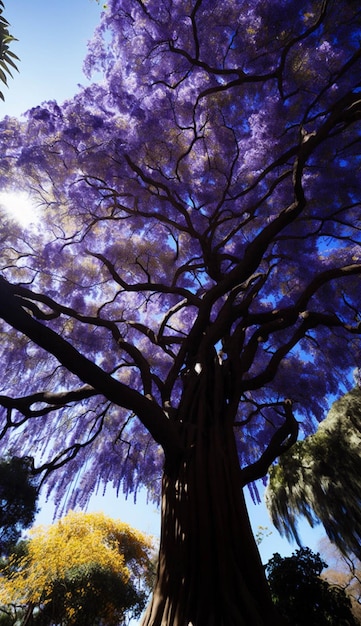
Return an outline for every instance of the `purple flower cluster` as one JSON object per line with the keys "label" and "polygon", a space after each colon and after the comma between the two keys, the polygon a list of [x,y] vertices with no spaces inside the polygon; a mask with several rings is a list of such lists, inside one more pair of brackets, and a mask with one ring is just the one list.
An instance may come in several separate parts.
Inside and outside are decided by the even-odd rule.
{"label": "purple flower cluster", "polygon": [[[86,88],[62,106],[50,101],[29,111],[25,122],[7,118],[0,123],[2,189],[29,189],[42,210],[42,233],[22,229],[13,221],[1,221],[0,236],[2,252],[1,359],[3,370],[0,395],[2,447],[32,455],[45,472],[55,466],[64,469],[48,477],[48,485],[71,507],[108,482],[130,494],[145,485],[156,498],[163,456],[190,442],[197,427],[187,419],[185,398],[208,377],[208,388],[223,389],[218,418],[234,424],[241,466],[251,465],[264,456],[275,432],[284,424],[289,398],[305,435],[325,416],[329,398],[348,388],[352,371],[360,366],[361,301],[360,64],[359,40],[361,17],[353,3],[227,0],[221,3],[204,2],[110,0],[85,59],[86,74],[102,72],[103,81]],[[79,481],[69,499],[67,493],[71,481]]]}

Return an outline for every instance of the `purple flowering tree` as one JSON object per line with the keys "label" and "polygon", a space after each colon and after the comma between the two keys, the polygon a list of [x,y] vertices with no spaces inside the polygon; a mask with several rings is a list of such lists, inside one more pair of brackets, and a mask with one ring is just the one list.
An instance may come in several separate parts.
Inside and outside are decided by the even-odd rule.
{"label": "purple flowering tree", "polygon": [[162,526],[158,578],[143,626],[268,626],[281,623],[273,612],[262,567],[249,524],[242,488],[265,475],[270,464],[297,439],[298,429],[309,435],[327,412],[329,397],[347,390],[350,372],[360,364],[361,256],[361,138],[361,9],[352,0],[225,0],[219,4],[209,0],[110,0],[86,58],[85,69],[103,78],[59,107],[54,101],[32,109],[23,122],[8,118],[1,123],[1,173],[3,190],[27,189],[39,203],[40,223],[26,230],[4,215],[1,223],[2,269],[0,285],[2,446],[14,454],[31,454],[48,490],[55,493],[60,506],[84,505],[93,490],[110,483],[130,494],[145,486],[156,499],[162,482]]}

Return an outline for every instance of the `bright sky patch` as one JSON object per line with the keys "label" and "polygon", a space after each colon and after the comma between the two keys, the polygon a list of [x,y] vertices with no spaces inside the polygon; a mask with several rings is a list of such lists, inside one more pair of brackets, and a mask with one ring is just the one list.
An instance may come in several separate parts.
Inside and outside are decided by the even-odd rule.
{"label": "bright sky patch", "polygon": [[22,226],[26,226],[37,223],[39,220],[39,215],[38,206],[34,199],[27,193],[23,191],[4,191],[0,193],[0,207],[10,216],[14,219]]}

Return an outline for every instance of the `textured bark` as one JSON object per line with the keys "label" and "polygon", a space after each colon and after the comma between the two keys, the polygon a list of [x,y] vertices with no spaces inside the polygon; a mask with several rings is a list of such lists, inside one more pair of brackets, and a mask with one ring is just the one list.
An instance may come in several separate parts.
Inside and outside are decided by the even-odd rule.
{"label": "textured bark", "polygon": [[221,417],[209,419],[214,406],[214,398],[205,395],[198,385],[198,392],[194,398],[191,411],[196,422],[185,427],[188,452],[176,470],[165,472],[163,481],[162,526],[158,578],[152,600],[141,626],[249,626],[278,626],[282,624],[273,607],[259,554],[250,525],[241,485],[239,464],[231,425],[226,426]]}

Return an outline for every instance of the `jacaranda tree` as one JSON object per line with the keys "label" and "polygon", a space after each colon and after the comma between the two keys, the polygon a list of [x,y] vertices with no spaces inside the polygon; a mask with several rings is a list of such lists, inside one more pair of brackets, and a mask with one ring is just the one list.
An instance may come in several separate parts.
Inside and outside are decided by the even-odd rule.
{"label": "jacaranda tree", "polygon": [[361,8],[353,0],[226,0],[217,3],[210,0],[110,0],[91,45],[84,69],[98,80],[61,106],[52,101],[31,110],[24,122],[6,118],[1,124],[2,188],[27,190],[39,203],[39,223],[23,230],[10,217],[1,219],[2,275],[0,286],[3,446],[33,456],[48,488],[66,505],[83,504],[98,485],[111,483],[129,493],[145,486],[155,498],[162,470],[162,526],[158,578],[144,626],[278,625],[251,530],[241,488],[264,476],[273,460],[296,440],[299,423],[307,436],[326,414],[329,396],[345,392],[351,372],[359,365],[361,288],[360,150],[361,96]]}

